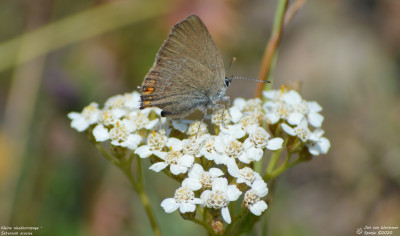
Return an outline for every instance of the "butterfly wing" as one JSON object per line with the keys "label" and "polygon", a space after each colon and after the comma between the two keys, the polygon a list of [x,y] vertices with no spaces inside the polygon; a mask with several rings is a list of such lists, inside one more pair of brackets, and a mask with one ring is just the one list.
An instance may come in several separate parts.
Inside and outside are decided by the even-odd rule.
{"label": "butterfly wing", "polygon": [[225,92],[225,71],[222,58],[206,27],[199,17],[191,15],[175,25],[170,31],[169,36],[160,49],[157,55],[153,66],[146,76],[142,85],[141,108],[152,107],[154,106],[163,109],[163,115],[168,116],[182,116],[193,111],[194,109],[208,106],[220,97],[220,94]]}

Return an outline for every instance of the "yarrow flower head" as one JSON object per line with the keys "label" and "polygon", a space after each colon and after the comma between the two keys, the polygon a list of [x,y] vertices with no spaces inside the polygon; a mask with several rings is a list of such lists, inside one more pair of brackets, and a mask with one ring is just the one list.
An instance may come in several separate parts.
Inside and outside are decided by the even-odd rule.
{"label": "yarrow flower head", "polygon": [[[72,112],[68,114],[72,127],[80,132],[85,131],[98,143],[109,141],[111,145],[130,152],[130,161],[133,157],[151,160],[150,169],[156,172],[165,172],[180,183],[180,187],[176,189],[174,197],[163,200],[160,206],[168,213],[178,210],[183,214],[189,213],[195,216],[197,207],[203,207],[213,218],[212,220],[220,231],[222,220],[229,224],[232,220],[229,208],[242,196],[241,206],[256,216],[261,215],[268,207],[265,201],[268,190],[266,181],[274,173],[260,174],[253,168],[257,162],[261,162],[266,151],[280,154],[284,147],[290,153],[305,151],[314,156],[327,153],[330,147],[329,139],[323,137],[321,107],[318,103],[305,101],[298,92],[283,88],[279,90],[272,90],[264,93],[265,102],[257,98],[248,100],[238,98],[233,101],[233,106],[227,109],[217,109],[211,116],[211,120],[197,121],[177,119],[169,120],[161,116],[161,110],[157,108],[139,109],[140,94],[136,92],[113,96],[106,101],[104,107],[100,109],[98,103],[92,103],[83,109],[82,113]],[[125,158],[126,152],[122,152],[118,159]],[[296,147],[298,149],[289,149],[289,144]]]}

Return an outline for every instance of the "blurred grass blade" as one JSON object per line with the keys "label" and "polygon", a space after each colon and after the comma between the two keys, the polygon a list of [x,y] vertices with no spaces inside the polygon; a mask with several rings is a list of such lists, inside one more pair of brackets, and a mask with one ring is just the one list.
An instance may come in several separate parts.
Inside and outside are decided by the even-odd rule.
{"label": "blurred grass blade", "polygon": [[[0,72],[15,66],[19,65],[35,58],[71,44],[117,29],[124,26],[150,18],[167,12],[169,8],[164,1],[117,1],[99,6],[71,16],[22,35],[0,44]],[[27,41],[30,45],[25,45]],[[23,49],[20,47],[24,45]]]}

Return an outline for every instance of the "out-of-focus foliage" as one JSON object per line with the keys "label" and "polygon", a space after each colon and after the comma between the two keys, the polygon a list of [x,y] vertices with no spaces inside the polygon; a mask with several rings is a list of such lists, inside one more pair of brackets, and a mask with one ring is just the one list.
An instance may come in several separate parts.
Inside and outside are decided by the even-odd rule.
{"label": "out-of-focus foliage", "polygon": [[[226,62],[233,56],[238,58],[226,74],[256,77],[265,45],[270,33],[276,1],[249,1],[181,0],[167,1],[47,0],[0,0],[0,199],[0,225],[38,226],[40,235],[150,235],[151,230],[142,208],[124,176],[104,159],[83,135],[70,128],[66,114],[72,110],[79,111],[92,101],[103,103],[110,95],[134,90],[153,63],[154,57],[173,24],[191,13],[197,13],[205,22]],[[332,144],[329,154],[312,160],[286,172],[278,182],[268,213],[270,224],[266,226],[271,235],[353,235],[362,226],[400,226],[400,80],[400,2],[391,0],[340,0],[336,1],[309,1],[285,29],[274,74],[274,87],[301,81],[301,92],[304,99],[318,101],[324,108],[324,129]],[[177,184],[170,180],[158,179],[156,173],[146,172],[146,181],[160,225],[167,235],[205,235],[196,225],[187,224],[176,214],[166,215],[157,204],[164,198],[172,196]],[[256,84],[245,81],[234,81],[227,93],[232,97],[252,97]]]}

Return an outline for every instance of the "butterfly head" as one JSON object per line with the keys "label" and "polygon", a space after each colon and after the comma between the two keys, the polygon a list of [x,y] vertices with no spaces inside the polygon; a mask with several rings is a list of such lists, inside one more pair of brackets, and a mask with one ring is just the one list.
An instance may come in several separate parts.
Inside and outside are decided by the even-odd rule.
{"label": "butterfly head", "polygon": [[230,83],[231,85],[232,79],[232,78],[225,77],[225,86],[226,88],[229,87]]}

